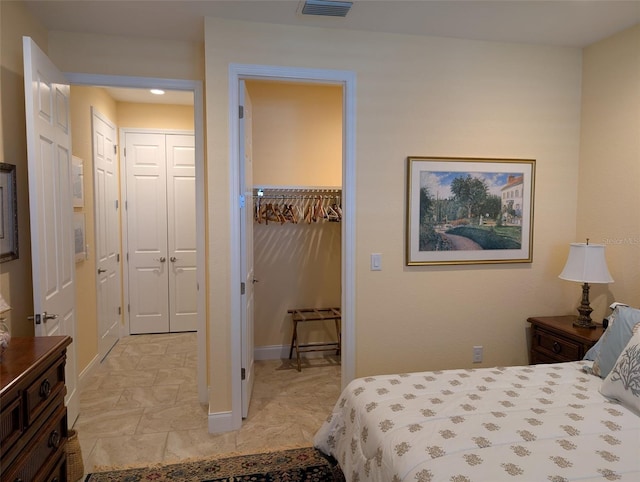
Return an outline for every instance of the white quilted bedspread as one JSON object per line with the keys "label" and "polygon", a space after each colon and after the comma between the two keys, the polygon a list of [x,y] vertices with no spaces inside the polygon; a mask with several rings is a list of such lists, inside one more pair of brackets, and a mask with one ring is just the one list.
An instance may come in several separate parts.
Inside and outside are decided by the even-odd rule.
{"label": "white quilted bedspread", "polygon": [[472,370],[451,370],[359,378],[345,388],[332,413],[316,435],[314,445],[338,461],[348,481],[358,482],[443,481],[469,481],[496,482],[504,480],[542,482],[609,480],[640,481],[640,417],[623,406],[609,401],[598,392],[602,379],[582,371],[584,362]]}

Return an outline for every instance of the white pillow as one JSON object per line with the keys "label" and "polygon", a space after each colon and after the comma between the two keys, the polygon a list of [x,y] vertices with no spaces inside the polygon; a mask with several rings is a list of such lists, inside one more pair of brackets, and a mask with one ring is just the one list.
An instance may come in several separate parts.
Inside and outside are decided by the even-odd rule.
{"label": "white pillow", "polygon": [[631,410],[640,414],[640,324],[636,324],[633,330],[633,334],[625,348],[620,355],[615,365],[603,382],[600,391],[604,396],[615,399]]}
{"label": "white pillow", "polygon": [[598,353],[593,364],[593,373],[602,378],[606,378],[624,349],[632,335],[633,327],[640,322],[640,310],[625,306],[618,306],[615,311],[617,311],[613,324],[605,332],[601,338],[602,342]]}

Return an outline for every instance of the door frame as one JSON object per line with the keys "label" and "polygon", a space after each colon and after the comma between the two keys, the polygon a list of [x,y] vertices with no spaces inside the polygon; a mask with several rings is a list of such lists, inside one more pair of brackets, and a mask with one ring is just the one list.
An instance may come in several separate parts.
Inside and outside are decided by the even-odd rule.
{"label": "door frame", "polygon": [[209,399],[207,379],[206,356],[207,351],[206,324],[206,297],[207,289],[205,271],[206,264],[205,249],[205,181],[204,158],[204,98],[202,82],[190,80],[94,74],[65,72],[64,74],[71,85],[137,88],[158,88],[168,90],[180,90],[193,92],[196,176],[196,232],[197,266],[202,268],[197,271],[198,292],[197,297],[198,320],[197,339],[197,374],[198,398],[201,403],[208,403]]}
{"label": "door frame", "polygon": [[[242,363],[241,308],[242,304],[240,287],[241,277],[240,225],[243,221],[239,207],[240,193],[239,125],[238,121],[239,101],[239,81],[247,79],[306,82],[343,85],[343,126],[342,197],[344,218],[348,221],[342,223],[341,270],[342,284],[341,307],[342,315],[341,380],[343,389],[355,376],[355,244],[356,220],[355,193],[356,97],[356,73],[351,71],[244,64],[229,64],[229,145],[231,256],[230,296],[231,334],[231,392],[232,410],[229,430],[240,428],[242,424],[242,408],[241,371]],[[216,431],[217,420],[210,415],[210,431]]]}

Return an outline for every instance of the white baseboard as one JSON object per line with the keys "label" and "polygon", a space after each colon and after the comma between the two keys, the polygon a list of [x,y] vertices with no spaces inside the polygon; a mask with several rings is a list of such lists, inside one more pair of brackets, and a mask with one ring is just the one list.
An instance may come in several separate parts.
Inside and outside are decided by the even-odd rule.
{"label": "white baseboard", "polygon": [[287,345],[272,345],[266,346],[254,347],[254,360],[267,360],[288,359],[290,347]]}
{"label": "white baseboard", "polygon": [[96,369],[100,362],[97,354],[78,376],[78,388],[84,388],[86,383],[90,378],[94,371]]}
{"label": "white baseboard", "polygon": [[[290,345],[272,345],[266,346],[254,347],[254,360],[268,360],[289,359]],[[325,356],[326,352],[318,351],[313,352],[308,352],[301,354],[302,357],[307,358],[321,358]],[[292,359],[295,359],[295,349],[292,355]]]}
{"label": "white baseboard", "polygon": [[233,423],[232,411],[228,411],[224,412],[210,413],[208,415],[208,433],[213,434],[227,432],[239,429],[239,427],[235,427]]}

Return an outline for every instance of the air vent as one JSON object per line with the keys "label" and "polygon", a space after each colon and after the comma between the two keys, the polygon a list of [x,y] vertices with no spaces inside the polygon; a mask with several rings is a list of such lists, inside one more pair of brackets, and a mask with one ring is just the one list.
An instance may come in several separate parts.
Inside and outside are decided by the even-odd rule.
{"label": "air vent", "polygon": [[333,17],[345,17],[350,10],[354,2],[349,2],[325,0],[305,0],[302,10],[302,15],[328,16]]}

